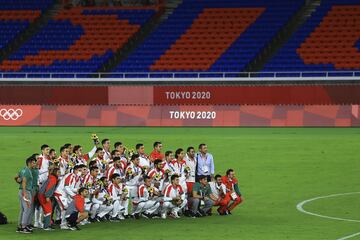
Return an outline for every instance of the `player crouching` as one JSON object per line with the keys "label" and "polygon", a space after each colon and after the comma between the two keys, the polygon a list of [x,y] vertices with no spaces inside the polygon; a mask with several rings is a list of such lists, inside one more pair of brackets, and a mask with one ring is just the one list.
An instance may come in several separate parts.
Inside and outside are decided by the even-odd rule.
{"label": "player crouching", "polygon": [[140,214],[145,218],[153,218],[158,211],[160,206],[159,197],[160,193],[158,189],[152,186],[152,178],[145,176],[144,179],[144,184],[140,185],[138,189],[138,198],[134,200],[134,205],[136,205],[136,207],[133,213],[132,214],[133,218],[139,219]]}
{"label": "player crouching", "polygon": [[168,212],[170,211],[173,218],[180,218],[178,214],[187,204],[187,200],[185,196],[185,193],[180,185],[180,180],[178,175],[176,174],[175,174],[171,176],[171,184],[167,185],[164,192],[165,194],[164,196],[163,211],[161,216],[164,220],[166,217]]}
{"label": "player crouching", "polygon": [[88,218],[88,212],[85,211],[85,198],[87,198],[89,194],[89,192],[87,188],[83,187],[79,189],[78,194],[73,197],[73,200],[69,205],[66,211],[66,220],[68,225],[67,225],[70,230],[80,230],[80,229],[77,224],[84,220]]}

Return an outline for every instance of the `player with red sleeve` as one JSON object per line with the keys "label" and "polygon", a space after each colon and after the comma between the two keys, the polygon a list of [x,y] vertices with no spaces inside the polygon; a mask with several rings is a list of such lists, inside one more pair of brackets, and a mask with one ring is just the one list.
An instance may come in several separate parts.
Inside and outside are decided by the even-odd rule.
{"label": "player with red sleeve", "polygon": [[163,169],[163,165],[162,160],[158,159],[157,158],[154,162],[154,169],[150,170],[147,176],[151,179],[155,187],[161,191],[163,190],[163,188],[165,177],[165,172]]}
{"label": "player with red sleeve", "polygon": [[58,179],[61,173],[59,168],[54,168],[46,181],[44,182],[39,191],[38,198],[40,204],[43,210],[44,214],[44,230],[52,230],[54,229],[50,227],[51,221],[51,215],[53,210],[52,207],[52,203],[51,198],[52,198],[58,182]]}
{"label": "player with red sleeve", "polygon": [[73,200],[69,205],[68,209],[66,211],[66,218],[69,230],[80,230],[77,224],[84,220],[88,218],[88,214],[85,210],[85,198],[87,198],[89,194],[88,189],[83,187],[79,189],[78,194],[74,196]]}
{"label": "player with red sleeve", "polygon": [[243,201],[242,195],[241,193],[238,185],[238,181],[235,177],[235,173],[233,169],[228,169],[226,172],[226,176],[223,176],[222,179],[223,184],[226,186],[226,190],[227,192],[224,199],[226,201],[232,202],[228,206],[226,212],[227,214],[231,214],[231,211],[239,204]]}

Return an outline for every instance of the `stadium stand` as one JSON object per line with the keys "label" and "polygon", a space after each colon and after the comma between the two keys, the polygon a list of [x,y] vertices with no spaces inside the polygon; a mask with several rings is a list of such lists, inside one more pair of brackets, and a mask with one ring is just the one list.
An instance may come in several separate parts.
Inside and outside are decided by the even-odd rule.
{"label": "stadium stand", "polygon": [[228,0],[223,1],[209,0],[199,1],[185,0],[164,23],[159,26],[131,56],[115,68],[114,72],[185,71],[206,71],[217,72],[230,71],[241,72],[246,66],[267,44],[296,11],[305,3],[301,0],[291,1],[280,0],[274,2],[255,0],[236,1]]}
{"label": "stadium stand", "polygon": [[39,72],[94,72],[118,49],[122,47],[135,32],[154,14],[155,10],[136,10],[89,8],[83,8],[79,7],[68,10],[62,10],[44,27],[15,53],[1,63],[0,69],[4,71]]}
{"label": "stadium stand", "polygon": [[[295,14],[304,6],[306,0],[279,0],[275,1],[253,0],[226,0],[222,1],[212,0],[183,0],[170,16],[161,23],[133,52],[110,71],[119,73],[126,72],[139,73],[164,72],[154,77],[168,77],[167,73],[178,72],[211,72],[215,73],[228,72],[244,72],[250,64],[261,54]],[[76,7],[71,9],[63,9],[57,14],[28,41],[6,59],[0,63],[0,71],[11,72],[66,73],[97,72],[106,63],[113,61],[115,52],[120,51],[129,40],[155,13],[155,9],[133,9],[94,7]],[[299,76],[294,72],[304,72],[303,76],[322,76],[344,74],[343,71],[360,69],[359,58],[360,38],[360,0],[323,0],[318,8],[267,63],[261,71],[266,77],[265,72],[282,72],[284,77]],[[46,9],[52,4],[52,0],[31,1],[27,0],[16,0],[8,1],[0,0],[0,49],[7,45]],[[338,71],[331,73],[323,73],[329,71]]]}
{"label": "stadium stand", "polygon": [[32,22],[40,16],[42,11],[48,8],[53,2],[53,0],[40,0],[36,1],[30,0],[0,0],[0,49],[3,49],[10,42],[19,34],[25,30],[29,25]]}
{"label": "stadium stand", "polygon": [[294,76],[293,72],[305,72],[303,76],[325,76],[327,71],[336,71],[328,74],[335,76],[339,74],[344,75],[353,73],[345,73],[340,71],[360,69],[359,41],[360,35],[360,0],[327,0],[322,2],[321,5],[302,27],[293,35],[287,44],[283,46],[279,52],[273,57],[263,70],[263,72],[288,72],[281,75],[286,76]]}

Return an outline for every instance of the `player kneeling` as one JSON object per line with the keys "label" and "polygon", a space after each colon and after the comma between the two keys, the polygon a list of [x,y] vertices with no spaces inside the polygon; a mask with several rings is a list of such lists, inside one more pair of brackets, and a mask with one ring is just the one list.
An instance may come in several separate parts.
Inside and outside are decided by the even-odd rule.
{"label": "player kneeling", "polygon": [[79,223],[84,220],[88,218],[88,212],[85,211],[85,198],[87,198],[89,194],[89,192],[87,188],[83,187],[79,189],[78,194],[74,196],[72,201],[69,205],[66,211],[66,219],[68,226],[69,230],[80,230],[80,228],[76,225]]}
{"label": "player kneeling", "polygon": [[165,219],[168,212],[170,211],[173,218],[180,218],[178,214],[187,204],[187,200],[185,197],[185,193],[180,185],[180,180],[178,175],[176,174],[175,174],[171,176],[171,184],[167,185],[164,192],[165,193],[164,198],[162,217],[164,219]]}
{"label": "player kneeling", "polygon": [[152,178],[145,176],[144,179],[144,184],[140,185],[138,189],[138,197],[134,202],[137,206],[134,211],[132,215],[134,218],[138,219],[140,215],[140,214],[145,218],[150,218],[154,217],[160,206],[160,203],[157,198],[158,198],[160,194],[159,190],[152,186]]}
{"label": "player kneeling", "polygon": [[91,217],[90,221],[92,222],[97,221],[99,222],[107,220],[105,216],[113,210],[113,200],[107,189],[108,189],[108,182],[106,177],[103,177],[98,181],[99,189],[97,193],[92,199],[93,205],[92,205],[90,213],[91,213]]}
{"label": "player kneeling", "polygon": [[116,173],[111,175],[111,182],[108,187],[108,191],[113,201],[112,206],[113,204],[113,209],[111,215],[110,221],[123,220],[125,219],[123,215],[124,215],[125,211],[128,206],[128,192],[121,182],[122,180],[120,175]]}

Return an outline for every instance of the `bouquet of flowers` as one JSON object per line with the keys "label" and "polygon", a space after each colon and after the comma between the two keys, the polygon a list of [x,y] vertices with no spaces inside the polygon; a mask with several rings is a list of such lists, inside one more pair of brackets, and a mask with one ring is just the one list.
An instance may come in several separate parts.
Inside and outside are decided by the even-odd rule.
{"label": "bouquet of flowers", "polygon": [[189,166],[186,165],[184,169],[185,173],[190,173],[191,170]]}
{"label": "bouquet of flowers", "polygon": [[99,138],[95,133],[91,135],[91,139],[92,139],[95,145],[99,144]]}
{"label": "bouquet of flowers", "polygon": [[160,173],[156,173],[154,176],[154,179],[158,181],[162,180],[161,179],[161,174]]}

